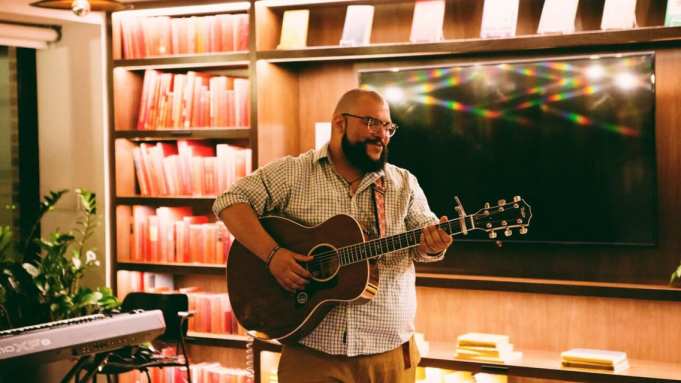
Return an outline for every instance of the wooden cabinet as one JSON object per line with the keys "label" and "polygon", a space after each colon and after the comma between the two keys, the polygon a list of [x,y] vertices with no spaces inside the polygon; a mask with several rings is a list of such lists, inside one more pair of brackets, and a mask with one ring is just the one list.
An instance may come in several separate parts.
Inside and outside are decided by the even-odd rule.
{"label": "wooden cabinet", "polygon": [[[681,138],[674,128],[674,106],[680,99],[681,79],[675,66],[681,56],[681,27],[663,27],[666,0],[638,0],[636,12],[638,29],[599,31],[604,0],[580,1],[573,35],[536,35],[544,0],[521,0],[516,37],[504,39],[479,39],[483,0],[447,0],[442,42],[408,43],[415,1],[391,0],[361,1],[308,1],[252,0],[244,2],[134,2],[135,10],[112,14],[110,30],[110,121],[108,159],[110,209],[106,212],[109,226],[111,276],[115,287],[117,270],[127,270],[173,274],[176,287],[196,285],[215,291],[226,291],[224,265],[133,262],[130,256],[130,221],[132,205],[191,207],[195,213],[213,217],[210,208],[215,196],[142,196],[136,179],[132,149],[140,143],[173,142],[181,138],[217,143],[227,143],[252,149],[253,168],[285,155],[296,155],[315,147],[314,122],[329,121],[337,99],[346,91],[359,85],[358,71],[382,68],[482,62],[527,58],[641,51],[657,52],[658,96],[657,132],[660,203],[660,245],[654,249],[645,248],[583,249],[548,247],[501,252],[490,249],[456,247],[457,256],[435,265],[419,266],[418,288],[528,292],[541,301],[542,294],[606,297],[610,299],[633,298],[641,302],[661,300],[675,303],[681,300],[678,291],[663,287],[681,251],[681,243],[672,232],[681,222],[681,204],[675,198],[681,191],[678,184],[679,158],[671,143]],[[137,130],[144,77],[147,68],[176,74],[191,71],[244,78],[250,80],[249,127]],[[198,17],[217,14],[248,14],[248,50],[125,58],[120,20],[131,17]],[[632,369],[616,375],[560,370],[558,352],[528,352],[519,365],[487,367],[481,363],[454,361],[448,345],[438,345],[423,355],[422,365],[496,372],[526,378],[584,381],[677,381],[681,379],[680,364],[639,362],[632,358]],[[194,335],[192,352],[200,361],[218,358],[237,367],[244,367],[245,337]],[[346,9],[349,4],[370,4],[375,6],[371,46],[339,47]],[[309,8],[310,18],[307,49],[277,50],[284,11]],[[256,342],[253,362],[258,382],[267,382],[269,369],[275,368],[277,346]],[[419,313],[433,308],[419,306]],[[417,328],[427,336],[430,329]]]}

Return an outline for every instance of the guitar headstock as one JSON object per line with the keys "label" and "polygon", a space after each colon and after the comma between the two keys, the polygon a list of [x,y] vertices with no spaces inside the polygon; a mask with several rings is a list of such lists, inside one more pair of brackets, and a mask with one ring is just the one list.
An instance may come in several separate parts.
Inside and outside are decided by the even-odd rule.
{"label": "guitar headstock", "polygon": [[505,200],[500,200],[496,206],[491,206],[488,202],[484,208],[475,213],[471,216],[476,228],[482,230],[489,232],[489,238],[497,238],[496,232],[500,230],[504,232],[505,236],[510,236],[512,233],[512,228],[519,228],[519,234],[526,234],[532,215],[530,206],[522,199],[517,195],[512,202],[507,203]]}

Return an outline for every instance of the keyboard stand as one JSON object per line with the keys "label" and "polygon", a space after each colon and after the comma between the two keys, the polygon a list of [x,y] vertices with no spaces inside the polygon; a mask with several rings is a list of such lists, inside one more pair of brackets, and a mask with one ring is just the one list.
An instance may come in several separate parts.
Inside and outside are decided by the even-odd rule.
{"label": "keyboard stand", "polygon": [[79,358],[77,363],[73,366],[61,381],[61,383],[68,383],[75,378],[75,383],[85,383],[95,375],[99,371],[101,366],[105,365],[110,354],[110,351],[105,353],[97,354],[94,357],[94,361],[93,365],[96,366],[89,371],[85,375],[81,380],[79,378],[80,373],[85,365],[89,362],[93,355],[85,355]]}

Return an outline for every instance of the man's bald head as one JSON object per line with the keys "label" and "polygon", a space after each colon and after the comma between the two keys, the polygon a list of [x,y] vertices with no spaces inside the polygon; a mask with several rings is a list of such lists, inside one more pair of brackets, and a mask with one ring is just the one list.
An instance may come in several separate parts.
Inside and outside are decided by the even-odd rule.
{"label": "man's bald head", "polygon": [[338,102],[334,111],[334,115],[345,113],[353,113],[358,105],[364,102],[370,101],[382,104],[387,108],[387,101],[377,92],[372,90],[362,89],[352,89],[343,95]]}

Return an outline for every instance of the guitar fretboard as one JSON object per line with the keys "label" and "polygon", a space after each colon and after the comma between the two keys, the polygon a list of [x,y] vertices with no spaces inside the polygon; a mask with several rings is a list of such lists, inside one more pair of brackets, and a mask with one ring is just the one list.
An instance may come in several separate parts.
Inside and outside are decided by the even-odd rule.
{"label": "guitar fretboard", "polygon": [[[338,249],[338,253],[340,265],[343,266],[364,261],[370,259],[377,258],[384,254],[417,246],[420,244],[420,240],[423,229],[414,230],[357,244]],[[450,236],[456,235],[463,232],[461,225],[461,219],[459,218],[435,225],[436,227],[441,228]],[[464,216],[464,223],[471,216]],[[467,230],[473,229],[469,227]]]}

